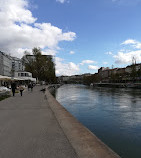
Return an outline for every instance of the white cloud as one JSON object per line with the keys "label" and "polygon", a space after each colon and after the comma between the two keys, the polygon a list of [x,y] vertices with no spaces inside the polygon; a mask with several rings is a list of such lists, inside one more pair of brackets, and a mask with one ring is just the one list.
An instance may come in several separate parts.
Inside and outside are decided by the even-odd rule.
{"label": "white cloud", "polygon": [[89,64],[88,69],[93,70],[98,70],[100,68],[98,66],[90,65]]}
{"label": "white cloud", "polygon": [[46,49],[42,51],[42,54],[46,55],[50,55],[55,56],[58,52],[55,50],[50,49]]}
{"label": "white cloud", "polygon": [[113,53],[111,52],[107,52],[104,54],[109,55],[113,55]]}
{"label": "white cloud", "polygon": [[70,54],[75,54],[75,52],[74,51],[70,51]]}
{"label": "white cloud", "polygon": [[129,40],[125,40],[122,44],[122,45],[135,44],[136,44],[136,41],[132,39],[127,39]]}
{"label": "white cloud", "polygon": [[134,48],[139,49],[141,49],[141,42],[137,41],[138,40],[129,39],[125,41],[121,44],[124,45],[130,45]]}
{"label": "white cloud", "polygon": [[70,76],[73,75],[78,74],[78,73],[80,69],[79,70],[79,65],[74,64],[76,63],[71,62],[67,63],[63,63],[64,59],[57,57],[55,57],[56,70],[56,74],[57,76],[64,75]]}
{"label": "white cloud", "polygon": [[56,0],[56,2],[59,2],[63,4],[63,3],[68,2],[70,1],[66,0]]}
{"label": "white cloud", "polygon": [[44,49],[49,50],[49,54],[53,50],[55,54],[56,53],[58,48],[58,43],[61,41],[73,41],[77,35],[73,32],[64,32],[59,28],[50,24],[51,23],[36,23],[36,18],[32,16],[32,12],[28,9],[28,1],[26,0],[0,0],[0,45],[1,51],[3,51],[7,53],[9,53],[15,56],[22,57],[23,53],[22,54],[21,50],[31,49],[34,47],[39,47],[44,50]]}
{"label": "white cloud", "polygon": [[28,24],[30,23],[34,23],[36,20],[37,19],[33,17],[31,12],[27,9],[28,5],[28,1],[24,0],[0,0],[0,21],[1,25],[5,25],[6,26],[8,24],[13,24],[15,22],[23,22]]}
{"label": "white cloud", "polygon": [[136,60],[136,62],[141,62],[141,50],[135,50],[137,51],[133,51],[126,53],[122,52],[118,52],[118,54],[113,56],[115,59],[115,63],[118,64],[131,64],[132,63],[132,59],[135,58]]}
{"label": "white cloud", "polygon": [[107,52],[106,54],[108,54],[112,56],[115,60],[115,63],[118,64],[130,64],[132,63],[132,59],[135,58],[137,63],[141,62],[141,42],[138,41],[133,39],[129,39],[125,40],[125,41],[121,43],[121,47],[122,45],[129,46],[130,46],[130,50],[128,47],[124,47],[123,49],[120,49],[116,55],[111,52]]}
{"label": "white cloud", "polygon": [[107,62],[103,62],[104,65],[107,65],[109,63]]}
{"label": "white cloud", "polygon": [[135,48],[140,49],[141,49],[141,43],[139,41],[135,46]]}
{"label": "white cloud", "polygon": [[96,63],[96,61],[90,60],[83,60],[80,64],[80,65],[89,64]]}

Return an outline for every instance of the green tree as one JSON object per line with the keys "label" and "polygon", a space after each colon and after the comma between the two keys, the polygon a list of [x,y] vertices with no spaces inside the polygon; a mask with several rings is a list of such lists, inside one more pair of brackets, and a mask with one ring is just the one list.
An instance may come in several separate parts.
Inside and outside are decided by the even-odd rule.
{"label": "green tree", "polygon": [[25,70],[31,72],[33,76],[33,77],[38,78],[39,81],[45,81],[49,83],[54,83],[56,82],[55,69],[55,64],[54,64],[52,56],[50,56],[42,55],[41,52],[40,48],[33,48],[32,51],[33,55],[31,55],[27,52],[25,52],[25,54],[22,59],[23,63],[25,66]]}
{"label": "green tree", "polygon": [[140,66],[137,72],[138,77],[141,77],[141,63]]}
{"label": "green tree", "polygon": [[136,66],[137,65],[133,64],[131,66],[131,74],[130,74],[132,78],[133,82],[137,76]]}
{"label": "green tree", "polygon": [[84,76],[83,79],[83,83],[87,85],[90,85],[92,83],[96,83],[100,82],[100,78],[98,74],[94,74],[90,76]]}

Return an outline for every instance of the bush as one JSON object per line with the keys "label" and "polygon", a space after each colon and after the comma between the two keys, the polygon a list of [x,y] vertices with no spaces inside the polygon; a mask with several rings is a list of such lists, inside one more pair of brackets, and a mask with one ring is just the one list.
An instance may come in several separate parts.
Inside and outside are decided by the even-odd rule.
{"label": "bush", "polygon": [[1,96],[0,97],[0,101],[1,101],[11,96],[9,95],[3,95]]}

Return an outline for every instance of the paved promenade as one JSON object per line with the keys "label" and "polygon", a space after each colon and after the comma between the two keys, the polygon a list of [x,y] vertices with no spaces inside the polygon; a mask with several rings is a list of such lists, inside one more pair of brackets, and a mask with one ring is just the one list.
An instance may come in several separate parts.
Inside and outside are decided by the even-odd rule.
{"label": "paved promenade", "polygon": [[0,102],[0,158],[78,158],[75,152],[56,119],[52,111],[48,105],[43,93],[40,91],[41,87],[35,87],[32,92],[27,92],[29,91],[24,92],[22,98],[19,93],[14,97],[9,98]]}

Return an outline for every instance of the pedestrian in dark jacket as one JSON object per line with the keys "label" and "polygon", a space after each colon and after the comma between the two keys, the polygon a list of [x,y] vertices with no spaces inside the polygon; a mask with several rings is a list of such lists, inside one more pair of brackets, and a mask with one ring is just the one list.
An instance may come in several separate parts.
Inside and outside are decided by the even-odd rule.
{"label": "pedestrian in dark jacket", "polygon": [[11,84],[11,88],[13,96],[15,96],[16,85],[15,82],[12,82]]}
{"label": "pedestrian in dark jacket", "polygon": [[29,83],[28,86],[28,92],[31,87],[31,83]]}
{"label": "pedestrian in dark jacket", "polygon": [[33,91],[33,83],[31,83],[31,91]]}
{"label": "pedestrian in dark jacket", "polygon": [[29,90],[30,88],[32,92],[33,90],[33,83],[30,82],[28,85],[28,92]]}

